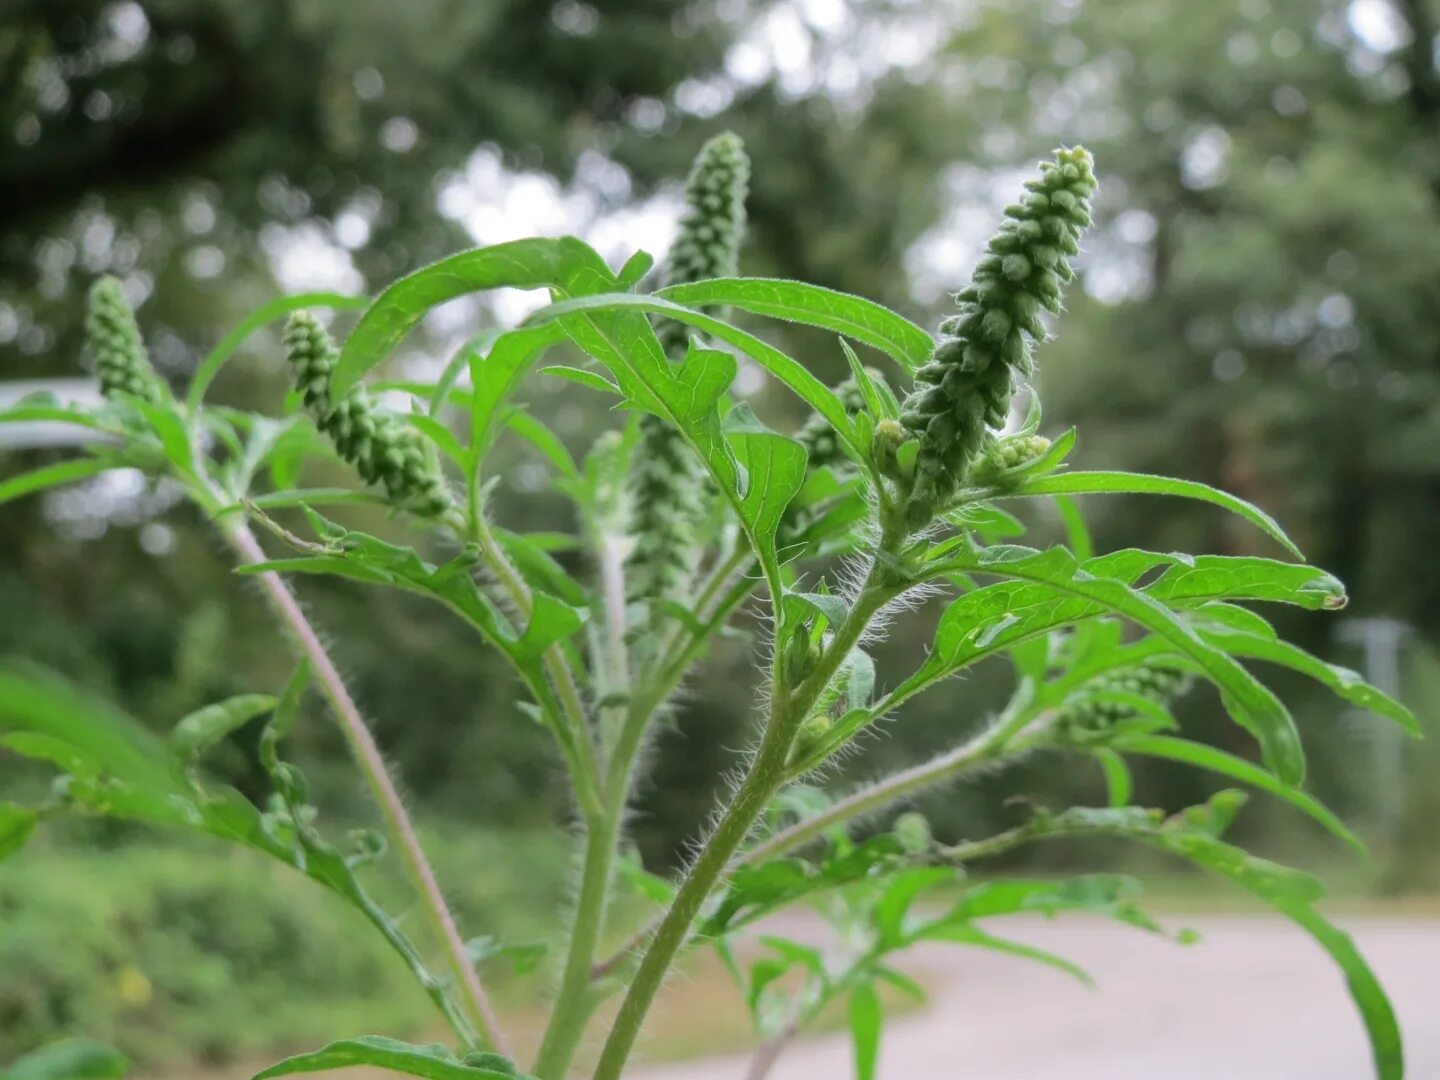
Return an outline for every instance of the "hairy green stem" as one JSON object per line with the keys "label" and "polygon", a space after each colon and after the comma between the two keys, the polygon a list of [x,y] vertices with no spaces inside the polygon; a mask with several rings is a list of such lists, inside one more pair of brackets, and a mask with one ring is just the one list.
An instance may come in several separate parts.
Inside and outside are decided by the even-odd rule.
{"label": "hairy green stem", "polygon": [[1033,738],[1016,739],[1021,730],[1033,731],[1031,716],[1023,712],[1018,714],[1019,726],[1003,718],[963,744],[920,764],[893,774],[835,803],[830,807],[783,830],[748,852],[740,862],[746,864],[763,862],[818,838],[834,827],[857,819],[932,786],[1025,751],[1036,745]]}
{"label": "hairy green stem", "polygon": [[[611,762],[608,783],[612,794],[624,793],[625,802],[633,782],[634,763],[648,726],[656,712],[675,689],[710,637],[710,632],[687,631],[686,636],[676,640],[686,642],[676,655],[660,668],[660,672],[645,697],[633,700]],[[617,952],[605,960],[595,964],[590,974],[592,984],[617,971],[649,937],[655,927],[647,926],[640,934],[632,938]],[[753,583],[746,581],[737,584],[717,603],[706,624],[706,631],[717,629],[753,590]],[[622,812],[624,805],[622,801],[616,812]]]}
{"label": "hairy green stem", "polygon": [[609,672],[607,695],[617,696],[621,704],[608,706],[605,711],[616,716],[613,724],[607,719],[605,729],[610,746],[602,812],[587,821],[581,877],[561,980],[533,1071],[540,1080],[563,1080],[597,1001],[591,975],[607,912],[615,858],[634,759],[647,716],[637,726],[629,706],[629,660],[625,642],[626,632],[624,560],[617,536],[602,532],[597,539],[605,616],[605,662]]}
{"label": "hairy green stem", "polygon": [[563,1080],[597,1000],[592,990],[591,972],[605,918],[622,813],[612,808],[587,824],[582,872],[565,964],[560,985],[533,1069],[539,1080]]}
{"label": "hairy green stem", "polygon": [[675,956],[683,944],[695,916],[725,870],[730,859],[783,782],[785,755],[794,726],[778,721],[770,725],[754,763],[685,880],[647,949],[617,1016],[594,1075],[595,1080],[618,1080],[644,1019]]}
{"label": "hairy green stem", "polygon": [[[348,745],[380,809],[406,871],[420,897],[423,908],[443,944],[453,976],[486,1043],[502,1054],[508,1053],[498,1020],[467,953],[457,926],[399,794],[376,743],[328,653],[290,589],[277,573],[266,571],[257,575],[261,588],[279,620],[288,627],[298,648],[306,657],[339,723]],[[232,519],[222,525],[222,533],[243,564],[265,563],[268,558],[248,526]]]}
{"label": "hairy green stem", "polygon": [[[822,812],[796,823],[734,859],[732,870],[766,861],[815,840],[834,827],[855,820],[931,786],[1028,751],[1043,743],[1043,734],[1057,715],[1052,711],[1036,717],[1028,711],[1010,711],[970,741],[921,764],[887,777],[836,803]],[[599,980],[618,968],[654,933],[654,923],[643,927],[609,958],[595,967],[592,977]]]}
{"label": "hairy green stem", "polygon": [[876,564],[849,613],[822,654],[815,670],[793,691],[783,683],[783,672],[772,686],[771,712],[760,746],[740,787],[692,866],[643,957],[613,1025],[594,1076],[595,1080],[618,1080],[649,1009],[700,908],[727,871],[733,856],[786,779],[786,758],[801,723],[857,643],[876,612],[895,592],[878,586]]}
{"label": "hairy green stem", "polygon": [[[582,699],[569,662],[558,645],[553,645],[546,649],[541,659],[565,715],[558,719],[568,727],[572,737],[573,754],[562,745],[573,780],[578,801],[586,817],[601,813],[601,799],[596,787],[599,771]],[[485,562],[520,615],[528,618],[533,610],[533,599],[528,586],[500,547],[472,495],[472,508],[464,522],[452,521],[452,525],[479,545]]]}

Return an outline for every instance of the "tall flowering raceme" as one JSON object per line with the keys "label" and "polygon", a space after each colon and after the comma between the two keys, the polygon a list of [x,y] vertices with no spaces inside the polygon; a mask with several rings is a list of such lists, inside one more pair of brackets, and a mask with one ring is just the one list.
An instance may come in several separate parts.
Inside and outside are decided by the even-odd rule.
{"label": "tall flowering raceme", "polygon": [[[693,570],[699,547],[696,531],[706,512],[708,484],[704,471],[680,433],[659,418],[648,415],[642,419],[640,441],[633,459],[630,533],[635,543],[627,565],[627,586],[632,600],[652,600],[676,596]],[[667,284],[682,284],[736,274],[745,221],[745,203],[751,167],[740,138],[730,132],[709,139],[697,155],[686,187],[686,211],[668,257]],[[656,332],[671,361],[682,362],[690,342],[685,325],[673,320],[661,320]]]}
{"label": "tall flowering raceme", "polygon": [[327,333],[311,313],[300,311],[291,316],[285,331],[284,343],[294,382],[318,428],[330,438],[342,458],[354,465],[365,482],[382,484],[393,505],[430,518],[442,514],[453,505],[432,446],[391,411],[378,406],[361,386],[352,387],[339,402],[332,401],[329,382],[339,355]]}
{"label": "tall flowering raceme", "polygon": [[86,322],[87,335],[95,360],[102,395],[108,399],[123,394],[153,403],[159,402],[164,397],[164,386],[151,364],[140,334],[133,310],[125,297],[120,282],[112,276],[97,279],[89,292]]}
{"label": "tall flowering raceme", "polygon": [[1057,151],[1054,161],[1041,164],[1041,176],[1027,183],[1024,202],[1007,207],[1003,224],[974,271],[971,283],[957,297],[959,311],[941,325],[942,336],[930,360],[916,372],[914,387],[903,408],[901,423],[919,442],[913,477],[904,478],[910,484],[908,520],[912,527],[922,527],[963,483],[973,463],[985,452],[988,435],[1005,423],[1017,384],[1033,371],[1033,344],[1045,337],[1040,311],[1060,312],[1062,287],[1074,277],[1069,258],[1078,253],[1081,233],[1091,222],[1089,201],[1097,186],[1090,155],[1079,147]]}

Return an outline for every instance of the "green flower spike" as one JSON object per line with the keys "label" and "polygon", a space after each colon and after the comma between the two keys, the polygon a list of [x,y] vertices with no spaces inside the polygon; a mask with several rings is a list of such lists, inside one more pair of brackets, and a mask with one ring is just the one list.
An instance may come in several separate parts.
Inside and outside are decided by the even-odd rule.
{"label": "green flower spike", "polygon": [[[689,578],[698,559],[698,531],[706,512],[709,483],[698,460],[678,432],[656,416],[642,418],[640,441],[633,458],[631,534],[636,541],[627,565],[629,592],[634,600],[652,600],[676,595]],[[739,137],[727,132],[706,142],[697,156],[686,189],[687,208],[669,256],[668,283],[677,284],[735,275],[745,220],[744,205],[751,167]],[[690,344],[685,324],[661,319],[655,331],[670,360],[682,362]]]}
{"label": "green flower spike", "polygon": [[163,384],[151,365],[132,309],[125,297],[120,282],[110,275],[95,280],[89,292],[86,329],[90,345],[95,357],[102,396],[108,399],[120,395],[128,395],[152,403],[162,400],[164,393]]}
{"label": "green flower spike", "polygon": [[330,379],[339,356],[328,334],[309,312],[299,311],[290,317],[283,337],[294,383],[318,428],[330,438],[341,458],[353,464],[366,483],[382,484],[392,505],[423,516],[440,516],[453,505],[432,447],[413,429],[407,426],[392,412],[377,405],[361,385],[355,387],[337,404],[330,399]]}
{"label": "green flower spike", "polygon": [[920,443],[907,517],[915,529],[927,524],[941,504],[964,483],[969,468],[982,451],[991,430],[1004,425],[1018,381],[1032,373],[1032,343],[1045,337],[1040,311],[1060,311],[1062,286],[1074,277],[1069,260],[1078,253],[1080,235],[1090,223],[1089,200],[1096,187],[1090,154],[1080,148],[1057,150],[1054,161],[1042,163],[1040,177],[1026,183],[1025,202],[1006,208],[1004,221],[975,270],[970,284],[957,296],[960,311],[940,325],[943,335],[929,361],[916,372],[915,386],[902,408],[902,423]]}
{"label": "green flower spike", "polygon": [[1057,718],[1057,726],[1072,742],[1102,742],[1114,725],[1137,716],[1137,710],[1122,702],[1098,700],[1089,695],[1105,693],[1128,693],[1165,707],[1189,688],[1190,678],[1185,672],[1156,663],[1145,663],[1099,676],[1083,686],[1078,697],[1063,705]]}

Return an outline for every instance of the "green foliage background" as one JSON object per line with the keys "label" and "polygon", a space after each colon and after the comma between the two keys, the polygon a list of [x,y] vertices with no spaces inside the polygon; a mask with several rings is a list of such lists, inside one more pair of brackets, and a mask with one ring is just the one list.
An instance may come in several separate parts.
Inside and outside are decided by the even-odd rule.
{"label": "green foliage background", "polygon": [[[547,176],[600,212],[619,210],[679,181],[700,141],[722,127],[741,133],[755,162],[743,273],[796,277],[876,298],[929,324],[965,279],[1015,174],[1058,142],[1085,142],[1105,178],[1062,338],[1045,349],[1042,374],[1048,417],[1083,430],[1079,461],[1201,479],[1254,501],[1283,521],[1312,559],[1348,582],[1356,614],[1397,616],[1418,630],[1407,655],[1422,723],[1436,702],[1428,653],[1440,631],[1440,575],[1427,571],[1440,537],[1440,105],[1435,0],[1220,0],[1216,2],[977,0],[965,4],[490,0],[486,3],[244,0],[15,0],[0,7],[0,377],[74,377],[81,355],[81,297],[97,272],[114,271],[154,294],[138,313],[161,370],[182,374],[244,313],[278,293],[281,241],[303,233],[347,254],[357,292],[471,243],[440,195],[480,148],[510,176]],[[227,572],[200,523],[171,514],[157,532],[162,493],[109,506],[60,497],[6,505],[0,537],[0,653],[30,657],[73,675],[159,727],[207,700],[284,681],[291,662],[255,597]],[[301,586],[385,746],[426,817],[468,829],[552,827],[566,816],[565,792],[541,731],[517,712],[507,675],[444,618],[410,599],[316,579]],[[705,816],[742,739],[756,681],[748,643],[724,641],[658,748],[657,784],[636,827],[650,864],[678,851]],[[1119,500],[1091,506],[1102,550],[1140,536],[1148,547],[1244,553],[1263,541],[1189,503]],[[1017,791],[1057,805],[1100,784],[1042,760],[1005,780],[942,793],[924,806],[942,833],[977,835],[1007,823],[1000,796]],[[899,766],[947,743],[1001,699],[983,670],[950,693],[921,701],[866,756],[867,771]],[[1276,680],[1310,730],[1317,790],[1342,813],[1371,811],[1353,727],[1333,703]],[[1435,750],[1411,750],[1407,805],[1380,864],[1383,885],[1434,883],[1427,829]],[[331,813],[364,815],[334,730],[315,717],[298,731],[300,755]],[[516,527],[564,528],[563,503],[532,485],[524,449],[514,448],[497,508]],[[264,337],[220,383],[221,400],[274,404],[285,379],[276,337]],[[531,403],[583,444],[593,401],[569,386]],[[1203,797],[1192,777],[1157,764],[1139,775],[1143,800],[1178,805]],[[832,338],[796,329],[784,344],[830,383],[846,371]],[[1320,619],[1292,612],[1280,629],[1330,659],[1359,663]],[[1187,700],[1186,726],[1221,744],[1234,739],[1212,698]],[[49,854],[6,865],[6,887],[23,894]],[[913,656],[931,636],[923,618],[880,650]],[[242,791],[259,780],[251,754],[219,762]],[[0,453],[0,479],[57,452]],[[445,327],[428,325],[417,359],[444,357]],[[0,790],[34,782],[12,759],[0,759]],[[396,527],[364,507],[347,519],[382,537]],[[755,406],[779,425],[794,404],[760,392]],[[146,854],[124,868],[142,883],[164,856]],[[0,956],[9,955],[22,922],[0,925]],[[1281,845],[1309,844],[1287,817]]]}

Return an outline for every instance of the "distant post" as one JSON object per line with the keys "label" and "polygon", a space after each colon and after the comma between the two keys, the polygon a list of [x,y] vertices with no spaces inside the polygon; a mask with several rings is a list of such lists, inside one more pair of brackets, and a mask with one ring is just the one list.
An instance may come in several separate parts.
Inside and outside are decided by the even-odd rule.
{"label": "distant post", "polygon": [[[1388,853],[1394,849],[1398,841],[1405,801],[1404,733],[1396,726],[1369,715],[1377,721],[1365,729],[1366,741],[1371,750],[1374,781],[1369,787],[1374,794],[1371,810],[1376,834]],[[1400,658],[1402,647],[1414,632],[1408,624],[1389,616],[1347,618],[1338,628],[1339,640],[1360,647],[1366,680],[1392,697],[1400,697]]]}

